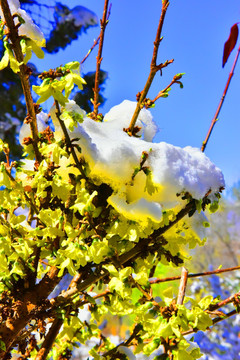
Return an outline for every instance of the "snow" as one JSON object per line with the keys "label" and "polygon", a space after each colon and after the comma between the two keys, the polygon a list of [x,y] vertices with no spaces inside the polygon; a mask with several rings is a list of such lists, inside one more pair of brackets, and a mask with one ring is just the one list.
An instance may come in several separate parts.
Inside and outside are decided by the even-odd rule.
{"label": "snow", "polygon": [[[128,128],[132,117],[136,107],[136,102],[130,101],[125,99],[121,104],[113,107],[111,109],[104,117],[104,121],[111,122],[111,124],[114,128],[118,128],[120,131],[124,128]],[[144,140],[151,142],[157,131],[157,127],[153,120],[152,113],[144,108],[140,112],[137,120],[136,125],[142,128],[137,134],[138,135],[144,136]],[[119,116],[120,115],[121,119],[119,122]]]}
{"label": "snow", "polygon": [[155,202],[147,201],[146,199],[142,198],[135,202],[129,204],[124,200],[126,199],[119,197],[116,193],[109,198],[108,203],[115,208],[118,212],[123,213],[125,217],[130,219],[133,220],[137,220],[140,218],[145,218],[147,217],[156,222],[160,219],[161,219],[162,213],[162,209],[160,204]]}
{"label": "snow", "polygon": [[[153,121],[149,110],[141,109],[136,126],[142,126],[141,134],[142,138],[131,137],[122,129],[129,126],[136,103],[125,100],[119,105],[114,107],[106,114],[102,123],[85,118],[83,123],[69,135],[73,138],[80,138],[80,145],[82,149],[82,155],[90,165],[90,177],[97,183],[105,182],[113,188],[114,193],[108,200],[111,205],[128,217],[133,219],[147,217],[159,222],[161,218],[161,208],[168,209],[181,203],[181,198],[175,195],[188,191],[194,199],[201,199],[211,190],[211,200],[215,200],[215,195],[225,183],[221,170],[214,165],[199,149],[190,147],[181,148],[164,142],[156,143],[151,142],[157,128]],[[146,186],[147,177],[142,170],[132,179],[135,167],[139,167],[143,151],[147,153],[148,157],[144,164],[151,172],[153,189],[148,193]]]}
{"label": "snow", "polygon": [[[45,130],[47,128],[48,124],[48,114],[42,111],[40,113],[36,115],[37,121],[38,131],[41,132]],[[25,137],[30,137],[31,135],[30,125],[28,124],[23,123],[19,133],[19,141],[23,146],[23,141]]]}
{"label": "snow", "polygon": [[85,321],[88,322],[90,321],[91,317],[91,312],[89,310],[89,305],[87,304],[86,303],[83,307],[83,309],[80,309],[78,317],[81,321],[82,322],[84,323]]}
{"label": "snow", "polygon": [[133,353],[131,349],[125,346],[119,346],[118,351],[118,352],[126,355],[129,360],[136,360],[136,356]]}
{"label": "snow", "polygon": [[[129,126],[132,115],[136,106],[136,102],[126,100],[111,109],[105,116],[103,122],[96,122],[86,116],[85,112],[72,100],[62,110],[79,113],[85,120],[69,134],[71,139],[77,139],[82,151],[78,154],[89,163],[89,176],[97,184],[106,183],[112,187],[113,193],[108,199],[109,204],[127,218],[137,221],[145,221],[150,218],[153,222],[159,222],[162,217],[162,211],[182,205],[181,193],[187,192],[195,199],[202,199],[208,192],[211,200],[216,200],[215,194],[225,185],[223,175],[220,169],[213,164],[207,156],[198,149],[190,147],[181,148],[164,142],[156,143],[150,142],[158,129],[149,110],[141,109],[136,125],[141,127],[140,138],[130,136],[122,129]],[[53,108],[51,114],[55,129],[55,137],[58,141],[62,136]],[[142,166],[148,169],[146,173],[142,170],[136,173],[135,169],[140,167],[143,151],[146,155],[146,159]],[[22,139],[23,130],[20,134]]]}
{"label": "snow", "polygon": [[[8,0],[9,7],[12,15],[17,13],[25,22],[25,23],[20,26],[18,30],[19,35],[24,35],[29,38],[33,40],[37,43],[37,45],[41,47],[45,46],[45,41],[44,36],[41,30],[35,25],[30,17],[25,11],[20,8],[20,2],[17,0]],[[4,18],[1,7],[0,8],[0,15],[3,20],[4,20]],[[19,23],[17,16],[14,20],[16,25],[17,24]]]}

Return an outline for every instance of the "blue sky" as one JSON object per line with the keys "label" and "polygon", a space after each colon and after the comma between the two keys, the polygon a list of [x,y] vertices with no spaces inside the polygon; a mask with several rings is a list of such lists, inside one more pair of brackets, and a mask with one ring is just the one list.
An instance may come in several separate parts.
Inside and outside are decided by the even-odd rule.
{"label": "blue sky", "polygon": [[[160,130],[154,141],[165,141],[182,147],[190,145],[199,148],[204,139],[223,92],[236,52],[232,54],[224,69],[222,69],[222,56],[224,43],[228,37],[231,26],[240,20],[240,7],[239,0],[197,0],[171,1],[166,17],[162,33],[164,37],[159,50],[158,62],[163,62],[174,57],[174,63],[163,70],[163,77],[157,74],[149,95],[152,99],[168,84],[176,73],[182,72],[186,73],[183,78],[184,89],[180,89],[177,85],[173,86],[168,99],[158,99],[152,113]],[[108,71],[109,77],[106,83],[105,96],[107,100],[101,111],[105,113],[113,106],[118,104],[125,99],[134,100],[137,92],[142,90],[148,76],[154,40],[161,11],[161,0],[122,0],[112,2],[112,9],[104,43],[102,68]],[[240,94],[240,63],[239,61],[228,93],[217,123],[205,152],[215,164],[222,168],[228,187],[240,179],[240,118],[239,114]],[[99,33],[99,27],[90,29],[65,50],[55,55],[46,55],[46,60],[38,64],[39,70],[45,70],[73,60],[81,61]],[[73,0],[64,2],[71,8],[77,5],[81,5],[93,10],[101,19],[104,0]],[[86,72],[95,70],[96,48],[84,65],[82,70]]]}

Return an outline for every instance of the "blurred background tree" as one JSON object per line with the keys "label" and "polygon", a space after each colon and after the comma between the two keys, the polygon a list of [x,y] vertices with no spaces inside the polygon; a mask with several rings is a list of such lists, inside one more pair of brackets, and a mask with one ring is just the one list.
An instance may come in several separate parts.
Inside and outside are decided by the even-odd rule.
{"label": "blurred background tree", "polygon": [[[99,25],[98,18],[94,12],[80,5],[70,9],[66,4],[52,0],[21,0],[21,7],[29,13],[35,22],[41,29],[46,39],[46,46],[45,51],[51,54],[57,53],[60,49],[64,49],[72,43],[72,41],[76,40],[90,28]],[[11,144],[11,156],[16,159],[21,157],[22,148],[18,143],[18,139],[17,135],[21,125],[26,115],[26,110],[19,77],[8,68],[0,72],[0,101],[1,105],[0,122],[0,138],[5,141]],[[93,97],[93,89],[94,85],[95,71],[93,71],[83,75],[87,82],[83,91],[75,93],[75,100],[86,112],[91,112],[93,108],[89,99]],[[102,105],[105,100],[102,94],[104,87],[104,83],[107,77],[107,72],[102,70],[100,78],[100,96],[99,100]],[[37,84],[39,73],[35,64],[31,63],[32,74],[30,80],[32,84]],[[1,44],[0,51],[0,56],[2,56],[3,48]]]}
{"label": "blurred background tree", "polygon": [[194,250],[194,264],[192,263],[194,267],[193,271],[201,272],[206,270],[210,264],[216,269],[220,266],[226,268],[238,266],[239,262],[240,249],[239,246],[240,222],[240,182],[232,187],[230,192],[226,196],[222,198],[219,212],[209,215],[210,222],[210,226],[207,230],[207,241],[204,247],[199,247]]}

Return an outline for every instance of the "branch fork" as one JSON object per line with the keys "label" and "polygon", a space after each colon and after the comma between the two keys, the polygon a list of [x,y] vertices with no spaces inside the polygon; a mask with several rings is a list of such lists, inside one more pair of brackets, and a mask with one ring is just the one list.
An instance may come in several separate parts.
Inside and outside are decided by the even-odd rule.
{"label": "branch fork", "polygon": [[169,5],[169,1],[167,0],[162,0],[162,9],[156,36],[154,43],[153,55],[152,58],[150,68],[150,72],[146,83],[143,90],[141,91],[141,95],[138,101],[135,111],[133,115],[129,126],[129,130],[128,132],[129,136],[133,136],[133,131],[139,114],[142,107],[142,103],[143,103],[147,95],[155,76],[157,72],[168,65],[173,62],[173,59],[165,62],[158,65],[156,64],[159,46],[162,39],[161,34],[165,16],[166,14],[167,9]]}

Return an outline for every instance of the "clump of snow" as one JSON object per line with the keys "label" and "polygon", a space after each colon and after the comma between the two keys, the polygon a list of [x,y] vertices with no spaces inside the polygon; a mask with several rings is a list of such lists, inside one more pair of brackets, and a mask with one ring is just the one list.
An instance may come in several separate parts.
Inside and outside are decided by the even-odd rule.
{"label": "clump of snow", "polygon": [[64,107],[66,111],[71,112],[75,112],[81,115],[86,117],[86,111],[85,111],[78,106],[74,100],[69,100],[65,105],[65,107]]}
{"label": "clump of snow", "polygon": [[[38,130],[40,132],[44,131],[47,128],[48,124],[48,114],[42,111],[40,113],[36,115]],[[30,125],[25,123],[23,123],[20,129],[19,136],[19,141],[23,146],[23,141],[25,137],[30,137],[31,135]]]}
{"label": "clump of snow", "polygon": [[[115,106],[104,116],[104,121],[110,122],[113,129],[123,130],[123,128],[128,128],[132,117],[136,107],[136,102],[125,100],[120,104]],[[157,127],[153,120],[152,113],[144,108],[140,112],[137,120],[136,125],[142,128],[137,134],[138,135],[143,136],[145,141],[151,142],[157,131]]]}
{"label": "clump of snow", "polygon": [[[181,203],[181,197],[175,196],[183,192],[189,192],[194,199],[202,199],[210,190],[213,200],[215,195],[224,184],[224,179],[221,171],[199,149],[190,147],[180,148],[164,142],[154,143],[149,141],[156,129],[149,110],[142,109],[136,125],[147,124],[152,128],[151,137],[145,134],[144,128],[141,136],[147,137],[147,141],[141,138],[131,137],[122,129],[128,126],[137,103],[124,100],[120,105],[114,107],[106,114],[102,123],[86,118],[82,124],[69,135],[73,138],[80,138],[80,145],[82,149],[82,155],[90,165],[90,176],[97,183],[105,182],[113,188],[114,193],[109,199],[109,203],[127,217],[132,219],[148,217],[155,221],[161,221],[161,208],[171,208]],[[142,170],[133,178],[134,169],[140,166],[143,151],[149,154],[144,164],[150,171],[153,186],[149,190],[147,185],[149,178]]]}
{"label": "clump of snow", "polygon": [[[44,36],[41,30],[35,25],[33,21],[30,17],[25,11],[20,8],[20,2],[17,0],[8,0],[9,7],[12,15],[17,14],[26,22],[20,26],[18,30],[19,35],[24,35],[29,38],[33,40],[37,43],[37,45],[41,47],[45,46],[45,41]],[[1,7],[0,8],[0,15],[3,20],[5,20]],[[18,19],[17,16],[14,20],[16,25],[19,21]]]}
{"label": "clump of snow", "polygon": [[125,199],[118,196],[120,195],[116,194],[115,194],[110,197],[108,201],[110,205],[112,205],[119,213],[123,213],[126,218],[138,220],[140,218],[144,218],[148,217],[149,218],[153,221],[158,222],[162,215],[162,208],[160,204],[158,203],[149,201],[143,198],[140,199],[135,202],[128,204]]}
{"label": "clump of snow", "polygon": [[[77,139],[81,148],[81,155],[89,165],[89,175],[96,184],[107,183],[112,187],[113,193],[107,200],[113,207],[127,218],[137,221],[145,222],[148,218],[155,222],[160,222],[162,215],[162,210],[173,208],[182,204],[181,193],[187,192],[195,199],[202,199],[208,192],[211,200],[216,200],[215,194],[225,185],[223,175],[220,169],[213,164],[206,155],[196,148],[189,147],[181,148],[164,142],[156,143],[150,142],[156,131],[156,126],[153,121],[150,110],[142,109],[137,121],[137,126],[145,126],[140,134],[143,138],[131,137],[122,129],[128,127],[137,102],[124,101],[119,105],[112,108],[105,116],[103,122],[96,122],[86,116],[85,112],[72,100],[68,102],[62,110],[80,114],[84,121],[68,135],[73,139]],[[51,114],[55,129],[55,137],[57,141],[63,136],[56,117],[55,111],[51,110]],[[142,165],[145,170],[140,167],[143,152],[146,158]]]}

